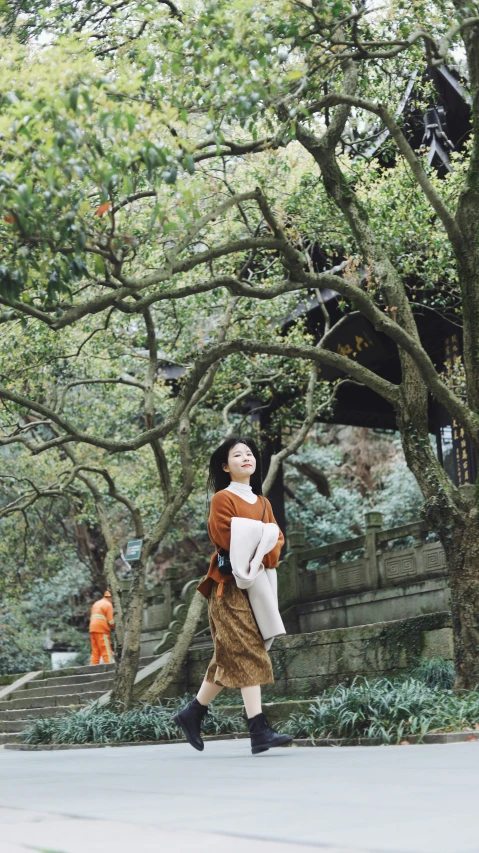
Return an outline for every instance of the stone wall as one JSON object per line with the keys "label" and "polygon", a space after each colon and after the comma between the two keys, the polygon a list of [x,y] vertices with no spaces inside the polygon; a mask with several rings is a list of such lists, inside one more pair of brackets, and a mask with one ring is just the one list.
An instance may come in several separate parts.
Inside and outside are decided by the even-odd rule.
{"label": "stone wall", "polygon": [[[404,673],[413,667],[420,658],[440,657],[451,660],[453,656],[450,614],[443,612],[390,622],[291,635],[277,639],[273,645],[271,655],[276,684],[264,686],[264,696],[312,696],[327,688],[343,682],[350,682],[357,676],[373,678]],[[212,654],[212,646],[206,645],[201,648],[191,648],[181,681],[175,684],[171,694],[197,691]]]}
{"label": "stone wall", "polygon": [[297,605],[292,613],[283,613],[285,624],[289,623],[291,627],[297,627],[302,633],[317,630],[357,626],[410,618],[426,612],[432,613],[448,611],[450,607],[450,590],[446,579],[439,578],[389,589],[382,589],[319,600]]}

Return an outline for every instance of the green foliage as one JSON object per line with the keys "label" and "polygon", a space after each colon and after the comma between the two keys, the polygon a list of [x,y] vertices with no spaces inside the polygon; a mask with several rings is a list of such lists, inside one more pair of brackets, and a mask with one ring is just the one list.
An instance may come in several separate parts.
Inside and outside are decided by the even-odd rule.
{"label": "green foliage", "polygon": [[383,527],[387,528],[402,525],[419,519],[424,500],[413,474],[404,462],[398,462],[383,478],[381,486],[371,498],[369,509],[380,511],[383,516]]}
{"label": "green foliage", "polygon": [[[351,446],[351,439],[337,442],[329,441],[326,427],[319,427],[315,432],[327,442],[321,447],[313,435],[291,459],[286,471],[287,482],[294,489],[294,500],[289,499],[286,505],[287,521],[291,528],[302,527],[306,532],[308,546],[318,546],[360,535],[364,530],[364,513],[368,510],[379,510],[383,516],[383,529],[417,520],[420,516],[423,498],[413,475],[407,468],[395,436],[382,436],[379,451],[375,447],[375,433],[357,436],[357,446],[362,445],[362,451],[372,456],[379,454],[378,464],[371,474],[371,487],[369,491],[351,473],[353,465]],[[314,483],[294,466],[310,463],[324,475],[329,484],[331,493],[329,497],[319,493]]]}
{"label": "green foliage", "polygon": [[347,539],[360,534],[364,525],[364,513],[365,505],[364,500],[359,491],[339,486],[333,487],[331,497],[320,495],[313,484],[305,480],[296,489],[296,497],[302,501],[301,505],[289,501],[287,505],[287,521],[293,530],[297,526],[303,527],[306,532],[308,546],[312,547],[327,544],[339,540]]}
{"label": "green foliage", "polygon": [[422,682],[428,687],[449,690],[453,688],[455,680],[455,672],[453,662],[439,657],[434,657],[427,659],[422,659],[412,671],[411,675],[416,679]]}
{"label": "green foliage", "polygon": [[[295,141],[295,120],[308,119],[326,84],[330,92],[344,83],[334,35],[339,16],[348,15],[352,4],[338,0],[310,8],[275,0],[266,6],[255,2],[184,2],[180,12],[151,0],[128,0],[119,6],[103,0],[85,3],[15,1],[0,9],[2,107],[0,123],[3,167],[0,176],[1,291],[8,300],[21,296],[33,308],[43,307],[55,317],[76,301],[73,293],[78,281],[83,298],[87,284],[108,291],[108,276],[118,277],[118,264],[135,276],[158,267],[168,239],[179,240],[204,211],[204,199],[219,192],[259,185],[268,192],[292,241],[307,247],[319,238],[326,254],[333,256],[341,245],[348,254],[356,250],[350,231],[328,199],[310,157]],[[343,157],[342,166],[403,275],[420,272],[431,291],[438,274],[447,296],[455,284],[455,266],[441,226],[431,220],[428,204],[402,166],[385,170],[363,158]],[[417,69],[416,98],[427,102],[428,92],[419,72],[427,66],[417,44],[409,48],[409,64],[394,56],[387,62],[358,63],[358,94],[389,104],[394,114],[410,79],[410,67]],[[346,39],[404,39],[427,18],[427,27],[440,38],[449,26],[449,15],[441,8],[426,16],[420,3],[405,14],[402,3],[391,0],[387,16],[351,16],[344,24]],[[249,163],[230,155],[223,183],[221,150],[232,138],[240,145],[256,142],[268,134],[276,135],[283,150],[258,151]],[[375,129],[365,111],[353,110],[344,133],[354,152]],[[464,174],[448,179],[446,199],[453,205]],[[238,216],[229,234],[236,237],[242,225]],[[286,114],[279,120],[278,103],[284,104]],[[431,293],[435,305],[443,298]]]}
{"label": "green foliage", "polygon": [[[58,717],[40,718],[31,723],[23,732],[22,739],[24,743],[114,743],[144,741],[175,740],[184,736],[171,719],[175,711],[184,706],[190,697],[185,697],[168,701],[158,705],[140,705],[127,712],[123,712],[108,708],[99,708],[93,704],[69,715]],[[229,716],[211,706],[202,728],[204,734],[221,734],[242,731],[246,728],[243,716]]]}
{"label": "green foliage", "polygon": [[[174,183],[184,160],[168,144],[165,125],[177,115],[159,108],[155,111],[158,121],[154,132],[148,109],[140,97],[147,71],[125,66],[125,77],[119,64],[114,70],[102,63],[78,39],[65,37],[45,50],[41,48],[33,52],[12,40],[3,43],[0,64],[3,98],[0,125],[5,166],[0,173],[0,205],[5,214],[0,223],[3,248],[0,275],[1,292],[11,301],[25,291],[27,300],[35,293],[36,301],[50,308],[57,304],[60,295],[68,296],[75,281],[105,274],[107,234],[115,203],[122,202],[139,191],[155,196],[155,185]],[[138,238],[135,233],[115,238],[115,251],[128,254]],[[188,175],[191,168],[189,160],[184,167]],[[130,105],[120,103],[126,96]],[[61,80],[56,74],[61,66]]]}
{"label": "green foliage", "polygon": [[[2,566],[0,589],[2,600],[0,620],[0,672],[17,672],[50,667],[50,658],[43,649],[47,636],[54,643],[80,652],[84,650],[91,596],[91,578],[88,569],[78,558],[67,520],[62,518],[66,502],[60,501],[56,504],[39,503],[27,516],[8,516],[0,521],[0,554]],[[2,494],[0,481],[0,503]]]}
{"label": "green foliage", "polygon": [[305,714],[294,714],[282,728],[297,737],[309,737],[315,739],[331,739],[344,738],[350,740],[362,737],[374,738],[383,743],[398,743],[409,735],[419,736],[421,740],[428,732],[443,731],[455,731],[475,727],[479,722],[479,692],[475,691],[459,696],[448,690],[430,686],[424,682],[411,677],[403,681],[392,681],[388,679],[354,681],[351,686],[341,685],[317,698]]}
{"label": "green foliage", "polygon": [[[376,233],[383,235],[383,245],[399,274],[408,285],[411,301],[432,308],[451,308],[456,312],[459,296],[457,262],[450,244],[445,237],[443,227],[438,220],[431,220],[430,204],[410,174],[405,164],[400,162],[393,168],[381,168],[365,159],[358,159],[353,163],[347,162],[347,168],[352,170],[355,176],[358,196],[364,203]],[[452,209],[456,207],[460,190],[468,164],[467,154],[455,158],[453,174],[441,179],[433,168],[428,168],[428,175],[438,194],[442,196]],[[381,294],[376,282],[372,278],[368,284],[368,291],[377,301],[381,302]]]}
{"label": "green foliage", "polygon": [[6,675],[12,673],[21,673],[46,668],[49,664],[49,659],[43,649],[41,636],[31,628],[21,611],[19,605],[9,607],[4,601],[0,608],[0,675]]}
{"label": "green foliage", "polygon": [[48,580],[35,579],[21,598],[4,598],[0,607],[0,674],[16,673],[50,668],[51,660],[44,647],[47,638],[54,643],[79,653],[74,665],[89,664],[90,648],[87,629],[91,599],[86,593],[90,589],[84,567],[73,571],[66,567]]}
{"label": "green foliage", "polygon": [[90,580],[87,568],[77,560],[73,560],[65,565],[49,580],[44,581],[39,579],[34,580],[24,599],[26,609],[32,622],[36,627],[49,626],[53,631],[65,630],[66,626],[81,620],[85,624],[86,619],[82,616],[84,612],[84,596],[90,589]]}

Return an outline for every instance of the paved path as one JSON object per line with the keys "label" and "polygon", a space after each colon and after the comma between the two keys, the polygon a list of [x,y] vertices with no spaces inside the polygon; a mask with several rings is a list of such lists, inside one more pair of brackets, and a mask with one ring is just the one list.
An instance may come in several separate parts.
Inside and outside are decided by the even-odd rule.
{"label": "paved path", "polygon": [[216,853],[305,853],[309,848],[338,853],[364,851],[382,853],[479,853],[479,743],[419,746],[315,749],[294,747],[251,757],[248,740],[209,742],[201,755],[185,744],[57,752],[23,752],[0,751],[0,853],[23,853],[31,849],[70,853]]}

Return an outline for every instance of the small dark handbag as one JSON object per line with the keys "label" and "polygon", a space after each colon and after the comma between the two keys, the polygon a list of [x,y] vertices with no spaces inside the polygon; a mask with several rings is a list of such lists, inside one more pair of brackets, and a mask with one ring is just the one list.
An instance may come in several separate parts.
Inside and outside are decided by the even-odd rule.
{"label": "small dark handbag", "polygon": [[[218,569],[222,575],[231,575],[233,572],[230,557],[229,551],[222,549],[217,548],[218,562]],[[263,496],[264,506],[261,521],[263,521],[265,514],[266,506],[266,502]]]}
{"label": "small dark handbag", "polygon": [[229,551],[225,551],[224,549],[221,549],[217,552],[218,556],[218,568],[221,574],[226,575],[232,575],[232,567],[229,554]]}

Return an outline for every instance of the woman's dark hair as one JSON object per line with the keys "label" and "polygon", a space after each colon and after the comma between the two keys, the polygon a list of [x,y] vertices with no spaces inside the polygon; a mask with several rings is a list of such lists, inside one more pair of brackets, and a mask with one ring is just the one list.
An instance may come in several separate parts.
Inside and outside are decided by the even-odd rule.
{"label": "woman's dark hair", "polygon": [[217,450],[215,450],[211,456],[209,465],[208,488],[215,492],[217,492],[228,487],[231,481],[230,473],[223,471],[223,465],[227,464],[229,452],[235,445],[242,443],[248,446],[252,451],[256,461],[256,471],[251,475],[250,484],[254,493],[258,495],[262,495],[262,473],[261,458],[259,450],[255,442],[252,438],[232,435],[226,438]]}

